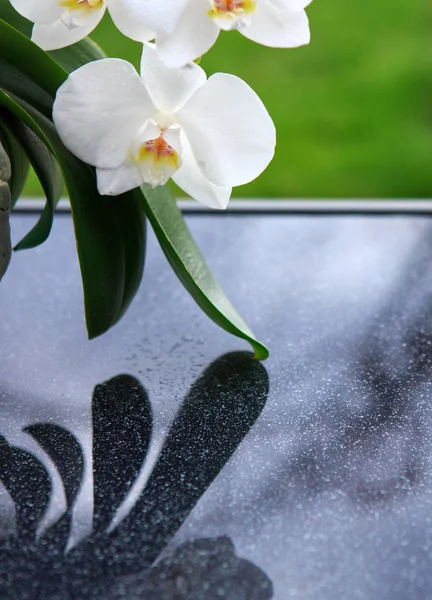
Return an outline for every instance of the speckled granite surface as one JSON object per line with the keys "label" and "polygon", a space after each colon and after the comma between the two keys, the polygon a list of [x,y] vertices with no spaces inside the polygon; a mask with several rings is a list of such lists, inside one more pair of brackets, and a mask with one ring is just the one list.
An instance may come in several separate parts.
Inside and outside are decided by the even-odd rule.
{"label": "speckled granite surface", "polygon": [[[204,215],[188,216],[188,222],[219,282],[255,332],[270,347],[271,358],[261,366],[249,357],[246,344],[229,336],[206,319],[177,281],[151,235],[143,286],[125,319],[104,337],[88,343],[84,328],[81,289],[70,217],[58,216],[51,239],[39,250],[16,254],[0,288],[0,433],[4,437],[0,444],[0,574],[1,598],[16,599],[144,598],[148,599],[309,600],[425,600],[432,597],[432,220],[426,216],[326,216]],[[17,214],[12,221],[15,240],[30,227],[33,216]]]}

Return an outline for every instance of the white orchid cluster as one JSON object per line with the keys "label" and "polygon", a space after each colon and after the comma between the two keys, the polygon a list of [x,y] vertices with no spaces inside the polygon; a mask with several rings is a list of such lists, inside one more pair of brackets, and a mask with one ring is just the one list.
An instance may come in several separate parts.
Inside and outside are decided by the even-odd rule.
{"label": "white orchid cluster", "polygon": [[67,148],[83,161],[95,167],[99,192],[105,195],[118,195],[145,183],[155,187],[165,184],[170,178],[191,197],[213,208],[226,208],[233,188],[251,182],[267,167],[274,154],[276,139],[274,124],[261,100],[244,81],[230,74],[218,73],[208,79],[203,69],[193,62],[213,46],[221,30],[237,30],[249,39],[268,46],[287,48],[308,44],[310,37],[308,20],[304,9],[311,0],[9,0],[16,10],[34,23],[32,40],[45,50],[53,50],[70,45],[86,37],[97,25],[107,9],[114,23],[123,34],[144,44],[140,76],[128,61],[109,58],[89,63],[73,72],[58,91],[53,111],[53,119],[60,137]]}

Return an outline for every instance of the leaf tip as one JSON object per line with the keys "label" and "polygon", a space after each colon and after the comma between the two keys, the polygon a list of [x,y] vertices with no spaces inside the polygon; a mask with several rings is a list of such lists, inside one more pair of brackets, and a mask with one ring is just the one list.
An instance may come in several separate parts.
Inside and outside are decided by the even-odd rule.
{"label": "leaf tip", "polygon": [[254,358],[260,361],[264,361],[269,358],[270,353],[266,346],[259,342],[254,342],[256,343],[253,343],[254,354]]}

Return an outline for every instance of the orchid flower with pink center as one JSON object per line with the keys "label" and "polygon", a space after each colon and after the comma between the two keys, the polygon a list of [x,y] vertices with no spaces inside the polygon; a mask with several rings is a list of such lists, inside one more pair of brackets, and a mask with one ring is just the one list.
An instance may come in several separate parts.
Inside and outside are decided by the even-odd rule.
{"label": "orchid flower with pink center", "polygon": [[296,47],[310,43],[310,32],[308,19],[304,8],[310,4],[311,0],[178,0],[165,10],[161,10],[160,5],[165,3],[160,0],[142,0],[146,7],[146,13],[151,16],[151,26],[155,33],[155,41],[162,58],[169,66],[179,66],[196,59],[207,52],[216,41],[221,30],[237,30],[246,37],[265,46],[285,48]]}
{"label": "orchid flower with pink center", "polygon": [[232,75],[218,73],[207,79],[204,70],[192,62],[180,68],[167,68],[152,44],[144,44],[140,77],[130,63],[117,59],[105,59],[89,63],[76,70],[58,90],[53,109],[53,119],[60,137],[67,148],[83,161],[95,167],[99,192],[105,195],[118,195],[145,183],[155,187],[165,184],[170,178],[191,197],[213,208],[226,208],[233,187],[247,183],[256,178],[267,166],[274,155],[275,141],[275,128],[267,111],[259,98],[245,82]]}
{"label": "orchid flower with pink center", "polygon": [[146,22],[146,12],[136,10],[136,0],[10,0],[13,7],[22,15],[34,23],[32,35],[32,40],[42,48],[47,51],[65,47],[75,43],[83,39],[92,32],[101,20],[107,8],[113,20],[118,29],[126,36],[140,42],[144,42],[154,38],[154,35]]}

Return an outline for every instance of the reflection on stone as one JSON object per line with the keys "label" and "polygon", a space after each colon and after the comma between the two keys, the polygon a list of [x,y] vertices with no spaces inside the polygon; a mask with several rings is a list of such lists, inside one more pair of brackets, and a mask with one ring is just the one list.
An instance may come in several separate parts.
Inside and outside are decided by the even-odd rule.
{"label": "reflection on stone", "polygon": [[[127,598],[213,599],[218,590],[226,590],[225,598],[265,600],[273,595],[270,580],[252,563],[235,557],[232,542],[227,538],[191,542],[178,549],[171,558],[166,558],[152,566],[203,494],[232,455],[263,409],[268,395],[268,376],[263,366],[246,353],[224,355],[214,362],[193,385],[180,408],[147,484],[130,513],[112,533],[107,530],[117,510],[137,477],[148,450],[152,428],[152,414],[147,394],[139,381],[128,375],[120,375],[95,387],[92,404],[93,436],[94,523],[92,535],[65,554],[70,534],[73,505],[81,485],[84,471],[84,456],[79,443],[72,433],[59,426],[48,423],[32,425],[24,428],[51,458],[63,482],[67,505],[66,513],[40,539],[36,535],[37,526],[48,505],[51,491],[50,477],[44,465],[33,455],[0,439],[1,479],[16,506],[17,534],[2,541],[0,548],[0,598],[6,600],[74,600],[96,598],[124,598],[123,587],[128,589]],[[170,584],[174,595],[167,596]],[[183,573],[183,579],[175,576],[177,572]]]}
{"label": "reflection on stone", "polygon": [[201,539],[183,544],[170,556],[162,560],[154,567],[147,572],[124,577],[116,582],[107,600],[122,598],[130,600],[220,600],[269,600],[273,594],[272,584],[266,574],[254,564],[235,555],[234,545],[227,536],[211,539]]}

